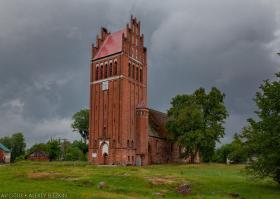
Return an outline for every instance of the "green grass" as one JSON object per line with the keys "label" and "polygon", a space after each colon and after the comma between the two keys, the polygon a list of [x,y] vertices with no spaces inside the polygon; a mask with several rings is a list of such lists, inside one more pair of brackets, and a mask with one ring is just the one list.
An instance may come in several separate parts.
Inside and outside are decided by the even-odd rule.
{"label": "green grass", "polygon": [[[259,180],[250,177],[245,174],[243,165],[202,164],[198,165],[193,165],[189,164],[185,165],[155,165],[144,167],[105,167],[89,165],[85,162],[34,162],[24,161],[9,165],[0,166],[0,198],[2,193],[24,193],[28,194],[43,193],[63,193],[67,194],[67,198],[132,198],[161,198],[154,194],[158,192],[165,194],[165,198],[184,198],[176,192],[176,187],[181,183],[185,181],[192,183],[192,194],[186,198],[195,199],[233,199],[228,193],[238,193],[242,197],[246,199],[280,199],[280,186],[274,183],[271,179]],[[104,189],[98,189],[97,186],[102,180],[109,186]]]}

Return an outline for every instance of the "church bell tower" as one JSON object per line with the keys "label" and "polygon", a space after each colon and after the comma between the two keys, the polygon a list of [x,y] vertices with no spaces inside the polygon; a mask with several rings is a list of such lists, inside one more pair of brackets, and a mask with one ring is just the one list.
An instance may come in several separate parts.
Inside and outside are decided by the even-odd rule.
{"label": "church bell tower", "polygon": [[90,71],[90,105],[89,128],[89,149],[88,158],[91,163],[96,164],[111,164],[134,165],[144,165],[148,163],[148,119],[147,96],[147,51],[144,45],[144,36],[141,32],[140,23],[137,19],[131,16],[130,22],[123,29],[111,33],[105,28],[101,28],[101,32],[96,38],[95,45],[92,45],[92,53]]}

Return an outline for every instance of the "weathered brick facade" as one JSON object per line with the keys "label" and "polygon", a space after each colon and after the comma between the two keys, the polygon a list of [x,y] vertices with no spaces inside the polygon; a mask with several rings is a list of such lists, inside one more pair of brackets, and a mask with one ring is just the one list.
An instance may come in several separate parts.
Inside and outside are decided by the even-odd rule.
{"label": "weathered brick facade", "polygon": [[96,46],[92,46],[91,72],[90,79],[90,124],[89,147],[89,161],[96,164],[144,165],[156,163],[165,163],[178,160],[179,156],[179,149],[173,144],[167,141],[164,126],[166,118],[165,114],[147,108],[147,51],[144,45],[144,35],[141,34],[140,23],[136,18],[131,17],[130,23],[123,29],[119,31],[111,33],[104,28],[101,28],[101,34],[96,39]]}

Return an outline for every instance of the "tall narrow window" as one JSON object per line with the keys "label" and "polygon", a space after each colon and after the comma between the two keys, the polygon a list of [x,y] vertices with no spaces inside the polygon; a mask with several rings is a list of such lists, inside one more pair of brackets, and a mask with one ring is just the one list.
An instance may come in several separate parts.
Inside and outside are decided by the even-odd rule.
{"label": "tall narrow window", "polygon": [[132,69],[132,78],[135,78],[135,66],[133,64]]}
{"label": "tall narrow window", "polygon": [[116,146],[116,140],[113,140],[113,144],[112,145],[114,149]]}
{"label": "tall narrow window", "polygon": [[108,65],[106,63],[105,65],[104,78],[107,78],[108,72]]}
{"label": "tall narrow window", "polygon": [[139,70],[137,66],[136,69],[136,80],[138,80]]}
{"label": "tall narrow window", "polygon": [[143,82],[143,71],[144,70],[140,69],[140,82]]}
{"label": "tall narrow window", "polygon": [[100,79],[104,78],[103,77],[103,64],[100,69]]}
{"label": "tall narrow window", "polygon": [[117,73],[118,68],[117,65],[117,61],[115,61],[114,64],[114,75],[117,75],[118,71]]}
{"label": "tall narrow window", "polygon": [[96,71],[95,78],[97,81],[99,77],[99,67],[96,67]]}
{"label": "tall narrow window", "polygon": [[112,76],[112,61],[110,64],[110,69],[109,67],[110,73],[109,71],[109,76]]}
{"label": "tall narrow window", "polygon": [[130,78],[131,74],[131,64],[129,62],[128,69],[128,75]]}

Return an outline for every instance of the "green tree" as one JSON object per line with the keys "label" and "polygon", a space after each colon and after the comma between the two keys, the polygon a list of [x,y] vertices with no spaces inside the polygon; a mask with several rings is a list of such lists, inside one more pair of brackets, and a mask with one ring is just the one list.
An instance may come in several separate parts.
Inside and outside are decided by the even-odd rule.
{"label": "green tree", "polygon": [[72,118],[73,118],[74,121],[73,122],[71,125],[71,128],[72,126],[74,132],[78,132],[84,140],[85,144],[88,138],[89,134],[89,110],[87,109],[81,109],[80,111],[75,113]]}
{"label": "green tree", "polygon": [[48,141],[47,146],[48,146],[48,150],[49,160],[51,161],[55,160],[59,160],[61,153],[61,149],[60,142],[58,140],[50,139],[52,140]]}
{"label": "green tree", "polygon": [[215,156],[214,161],[217,162],[222,163],[226,163],[230,153],[232,152],[232,145],[230,144],[225,144],[223,145],[215,151]]}
{"label": "green tree", "polygon": [[81,150],[76,146],[73,146],[73,145],[67,149],[66,153],[65,160],[71,161],[82,160],[82,161],[87,159],[85,159],[85,156]]}
{"label": "green tree", "polygon": [[[10,137],[7,137],[7,136],[0,139],[0,143],[4,144],[7,147],[11,150],[11,161],[14,162],[18,157],[23,157],[25,154],[25,150],[26,144],[24,138],[24,136],[22,132],[19,132],[14,134]],[[23,158],[19,158],[21,159]]]}
{"label": "green tree", "polygon": [[201,153],[207,161],[207,156],[213,156],[215,148],[215,144],[224,134],[224,130],[223,123],[227,116],[227,111],[224,105],[224,101],[225,95],[221,91],[214,87],[213,87],[209,93],[207,94],[203,88],[196,90],[193,94],[189,95],[178,95],[172,99],[171,103],[172,107],[168,111],[168,121],[166,126],[169,131],[172,132],[171,139],[175,141],[180,146],[185,147],[185,156],[187,157],[191,156],[191,160],[194,161],[196,156]]}
{"label": "green tree", "polygon": [[11,149],[12,148],[12,144],[11,137],[6,136],[1,138],[0,139],[0,143],[7,147],[7,148]]}
{"label": "green tree", "polygon": [[242,163],[246,162],[248,158],[248,154],[244,143],[240,136],[241,135],[235,134],[233,140],[231,144],[231,151],[228,156],[229,159],[235,163]]}
{"label": "green tree", "polygon": [[25,150],[26,144],[25,142],[23,133],[19,132],[20,133],[13,134],[11,138],[12,146],[12,150],[11,157],[12,161],[15,161],[17,157],[22,156],[26,155],[25,154]]}
{"label": "green tree", "polygon": [[85,156],[87,154],[88,150],[88,145],[85,143],[81,141],[83,140],[77,141],[79,140],[74,140],[76,141],[73,141],[72,145],[75,147],[79,148],[83,153]]}
{"label": "green tree", "polygon": [[256,120],[252,119],[248,120],[250,125],[244,129],[241,135],[245,140],[245,145],[247,146],[249,155],[251,158],[250,164],[248,168],[251,172],[257,176],[262,177],[271,177],[280,184],[280,117],[280,73],[275,74],[277,78],[275,81],[265,80],[256,94],[255,100],[258,110],[256,113],[258,117]]}

